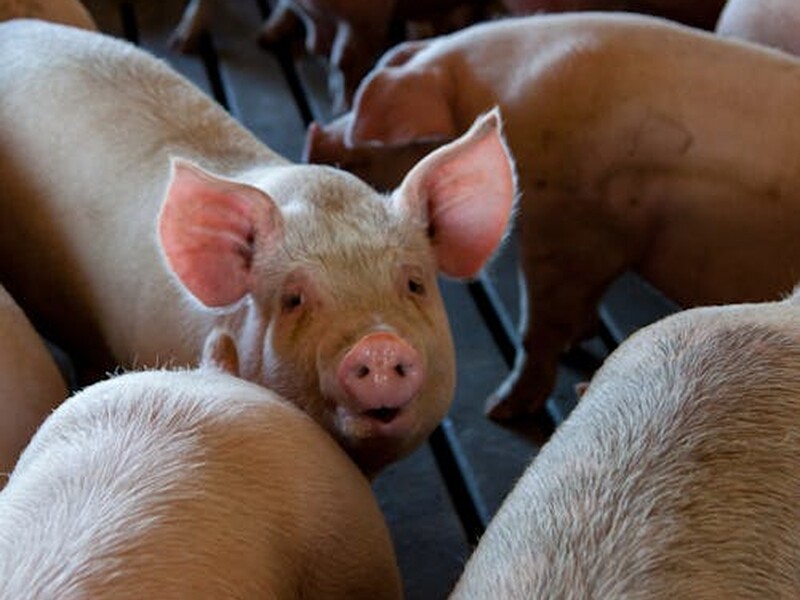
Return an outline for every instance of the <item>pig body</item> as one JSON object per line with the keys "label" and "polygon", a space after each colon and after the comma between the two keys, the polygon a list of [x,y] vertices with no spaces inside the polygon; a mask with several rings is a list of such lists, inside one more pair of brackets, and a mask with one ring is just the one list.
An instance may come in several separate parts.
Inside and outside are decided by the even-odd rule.
{"label": "pig body", "polygon": [[800,42],[796,33],[800,28],[800,5],[792,0],[728,0],[719,18],[716,29],[719,35],[741,39],[776,48],[795,55],[800,55]]}
{"label": "pig body", "polygon": [[155,371],[124,374],[88,387],[63,403],[43,424],[23,454],[0,498],[0,599],[34,598],[67,600],[148,598],[179,599],[259,598],[268,599],[332,598],[393,599],[402,597],[399,575],[388,532],[367,480],[332,439],[307,416],[266,389],[208,367],[193,371]]}
{"label": "pig body", "polygon": [[79,0],[0,0],[0,21],[10,20],[14,18],[31,19],[39,19],[89,30],[97,30],[96,24],[91,16]]}
{"label": "pig body", "polygon": [[[414,146],[452,138],[486,107],[497,104],[503,109],[508,141],[517,162],[520,191],[521,260],[527,283],[523,347],[514,371],[489,403],[490,414],[499,419],[540,408],[552,390],[559,353],[591,329],[598,300],[610,282],[626,269],[632,269],[682,306],[775,299],[789,291],[800,275],[798,172],[785,158],[800,152],[800,122],[794,119],[800,96],[800,65],[786,56],[656,19],[639,16],[587,14],[537,16],[481,25],[425,43],[406,44],[388,53],[360,86],[353,111],[326,128],[312,127],[306,157],[340,164],[370,181],[373,155],[399,153],[409,163]],[[382,184],[391,183],[393,174],[382,164],[375,169]]]}
{"label": "pig body", "polygon": [[43,419],[68,396],[64,380],[47,348],[24,314],[4,288],[0,285],[0,489],[5,484],[6,474],[10,472],[20,453]]}
{"label": "pig body", "polygon": [[[126,43],[105,36],[33,21],[0,24],[0,97],[0,179],[5,183],[0,249],[10,260],[0,261],[1,279],[44,333],[73,355],[88,382],[114,366],[194,365],[210,328],[223,324],[233,331],[242,357],[242,377],[267,385],[303,408],[339,439],[365,469],[372,471],[414,448],[431,431],[451,402],[454,375],[452,342],[436,280],[437,271],[464,277],[476,272],[501,240],[514,200],[513,168],[499,132],[499,115],[487,115],[464,140],[429,155],[391,197],[380,195],[352,175],[326,167],[292,165],[263,145],[200,91],[156,59]],[[484,225],[492,214],[496,224],[489,233]]]}
{"label": "pig body", "polygon": [[577,407],[540,452],[492,520],[451,596],[453,600],[493,598],[684,598],[725,599],[795,598],[800,596],[800,507],[797,502],[800,484],[800,296],[780,302],[696,308],[669,317],[634,334],[613,353],[595,375]]}

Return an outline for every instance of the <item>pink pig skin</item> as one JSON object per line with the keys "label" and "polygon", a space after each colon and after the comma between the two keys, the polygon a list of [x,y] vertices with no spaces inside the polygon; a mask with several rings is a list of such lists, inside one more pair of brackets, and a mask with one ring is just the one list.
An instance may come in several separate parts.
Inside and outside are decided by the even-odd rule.
{"label": "pink pig skin", "polygon": [[[469,278],[483,266],[503,237],[515,195],[513,166],[500,133],[500,117],[496,111],[481,118],[467,135],[420,160],[393,194],[382,196],[350,174],[329,167],[293,165],[264,146],[196,88],[154,58],[124,42],[70,28],[22,21],[0,25],[0,141],[0,181],[4,181],[4,217],[0,225],[0,252],[13,260],[0,261],[0,276],[37,325],[76,358],[88,382],[113,366],[195,365],[206,336],[215,324],[230,327],[240,350],[243,377],[267,385],[308,412],[342,443],[365,470],[372,473],[419,445],[447,411],[454,388],[454,355],[447,320],[437,285],[437,273]],[[356,347],[365,357],[378,332],[396,360],[396,372],[413,378],[400,395],[388,385],[342,385],[340,363]],[[386,365],[364,362],[359,370],[366,378],[378,378]]]}
{"label": "pink pig skin", "polygon": [[800,597],[800,506],[797,502],[800,484],[800,295],[782,302],[695,308],[669,317],[634,334],[615,351],[595,375],[577,407],[539,453],[495,515],[459,580],[450,600],[592,598],[699,598],[714,600]]}
{"label": "pink pig skin", "polygon": [[[0,494],[0,599],[49,598],[62,600],[205,599],[235,598],[266,599],[394,600],[402,597],[401,583],[389,533],[368,481],[329,436],[305,414],[266,389],[220,371],[211,363],[196,370],[133,372],[88,386],[62,404],[43,424],[19,460],[6,488]],[[224,361],[235,369],[235,357]]]}
{"label": "pink pig skin", "polygon": [[559,354],[591,329],[597,302],[609,283],[628,267],[635,270],[682,306],[775,299],[790,290],[800,275],[799,175],[784,159],[800,152],[800,121],[794,118],[800,97],[800,67],[796,61],[770,51],[645,16],[596,14],[536,16],[481,25],[427,42],[406,43],[388,52],[359,88],[353,110],[328,128],[312,127],[305,155],[352,169],[361,177],[388,185],[399,176],[388,159],[393,153],[410,163],[421,142],[452,139],[485,109],[498,103],[505,117],[507,140],[516,159],[519,177],[522,262],[528,283],[524,349],[512,374],[488,403],[490,414],[499,420],[540,408],[552,390]]}
{"label": "pink pig skin", "polygon": [[797,35],[800,28],[800,4],[794,0],[728,0],[717,24],[716,31],[719,35],[741,39],[779,49],[794,55],[800,55],[800,40]]}
{"label": "pink pig skin", "polygon": [[64,380],[46,347],[24,314],[4,288],[0,285],[0,489],[5,484],[7,475],[15,464],[19,455],[42,420],[68,396]]}

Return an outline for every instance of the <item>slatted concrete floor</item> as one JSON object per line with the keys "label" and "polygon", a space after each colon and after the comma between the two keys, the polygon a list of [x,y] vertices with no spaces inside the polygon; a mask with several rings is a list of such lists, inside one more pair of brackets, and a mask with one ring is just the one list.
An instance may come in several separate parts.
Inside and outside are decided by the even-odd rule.
{"label": "slatted concrete floor", "polygon": [[[482,403],[508,372],[517,342],[513,330],[519,316],[515,248],[513,237],[480,280],[469,285],[446,281],[442,285],[457,348],[458,372],[456,399],[447,418],[428,443],[406,459],[388,468],[373,484],[390,527],[409,599],[433,600],[446,597],[483,528],[548,433],[547,419],[535,420],[513,429],[503,428],[483,418]],[[293,58],[287,50],[264,51],[255,44],[256,30],[271,7],[266,0],[231,0],[217,3],[217,13],[200,55],[185,56],[170,51],[167,41],[182,12],[184,0],[151,1],[84,0],[103,32],[127,39],[161,57],[211,95],[270,147],[294,161],[300,158],[306,126],[311,118],[325,123],[332,115],[327,94],[325,65],[317,58]],[[608,294],[602,310],[607,334],[618,339],[673,308],[656,293],[628,276]],[[573,383],[586,379],[608,351],[608,335],[585,344],[578,360],[564,360],[557,388],[548,405],[551,418],[558,423],[574,404]]]}

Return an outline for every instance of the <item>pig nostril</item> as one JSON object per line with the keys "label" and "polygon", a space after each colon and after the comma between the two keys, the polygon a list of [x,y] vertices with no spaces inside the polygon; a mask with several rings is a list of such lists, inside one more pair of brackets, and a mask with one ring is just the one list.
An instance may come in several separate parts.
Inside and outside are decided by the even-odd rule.
{"label": "pig nostril", "polygon": [[398,364],[394,369],[397,374],[401,377],[405,377],[406,371],[405,373],[405,369],[402,364]]}
{"label": "pig nostril", "polygon": [[385,407],[381,407],[376,409],[371,409],[364,412],[365,415],[370,417],[383,423],[388,423],[395,419],[395,418],[401,410],[397,408]]}
{"label": "pig nostril", "polygon": [[358,379],[362,379],[368,376],[370,372],[370,369],[365,365],[360,365],[357,369],[355,374]]}

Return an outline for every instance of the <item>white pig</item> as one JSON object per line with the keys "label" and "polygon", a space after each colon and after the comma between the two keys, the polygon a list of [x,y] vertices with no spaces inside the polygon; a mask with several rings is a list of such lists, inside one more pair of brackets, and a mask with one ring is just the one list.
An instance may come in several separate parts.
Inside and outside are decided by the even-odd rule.
{"label": "white pig", "polygon": [[21,18],[40,19],[90,30],[98,30],[97,26],[90,14],[79,0],[0,0],[0,21],[9,20],[15,18]]}
{"label": "white pig", "polygon": [[367,471],[374,471],[420,444],[447,410],[454,388],[454,358],[450,331],[437,284],[437,272],[460,278],[475,275],[501,241],[512,209],[515,190],[513,166],[500,133],[498,112],[482,116],[465,136],[421,160],[394,194],[382,196],[350,174],[329,167],[293,165],[264,146],[208,97],[160,61],[129,44],[109,37],[44,23],[15,21],[0,25],[0,179],[4,186],[0,247],[0,276],[37,325],[94,373],[120,366],[194,365],[212,326],[225,324],[234,334],[241,354],[243,377],[266,385],[310,413],[335,436]]}
{"label": "white pig", "polygon": [[[592,329],[597,303],[611,281],[630,268],[682,306],[778,299],[790,291],[800,275],[800,172],[789,157],[800,156],[800,63],[786,55],[650,17],[585,13],[530,17],[480,25],[429,42],[402,45],[386,55],[358,89],[354,111],[335,123],[327,140],[325,128],[312,127],[309,139],[329,160],[349,168],[370,179],[370,152],[380,152],[384,161],[394,147],[404,161],[410,161],[415,144],[452,139],[486,108],[500,104],[519,175],[521,260],[526,276],[528,297],[522,353],[513,374],[487,403],[492,417],[503,418],[539,409],[552,391],[559,353]],[[376,171],[385,185],[392,175],[383,163]]]}
{"label": "white pig", "polygon": [[2,488],[20,453],[43,419],[67,397],[66,384],[49,351],[24,314],[4,288],[0,285],[0,488]]}
{"label": "white pig", "polygon": [[795,55],[800,54],[800,39],[798,35],[800,28],[800,4],[795,0],[728,0],[718,20],[716,30],[719,35],[733,37],[776,48]]}
{"label": "white pig", "polygon": [[592,380],[579,405],[540,452],[492,520],[455,589],[451,599],[602,599],[621,598],[729,600],[794,599],[800,597],[800,322],[800,295],[781,302],[697,308],[674,315],[636,333],[613,353]]}
{"label": "white pig", "polygon": [[124,374],[90,386],[68,399],[46,420],[23,453],[5,489],[0,492],[0,600],[35,598],[42,600],[208,599],[239,598],[274,600],[310,598],[341,599],[399,599],[402,593],[398,569],[387,528],[368,482],[335,442],[305,414],[264,388],[207,365],[193,371],[147,371]]}

